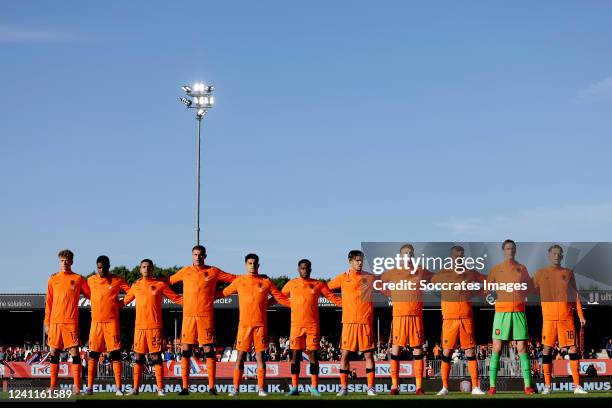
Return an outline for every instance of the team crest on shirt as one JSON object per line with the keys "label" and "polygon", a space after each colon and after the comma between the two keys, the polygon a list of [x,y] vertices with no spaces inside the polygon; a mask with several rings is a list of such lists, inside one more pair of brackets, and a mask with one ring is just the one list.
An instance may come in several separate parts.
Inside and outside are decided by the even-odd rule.
{"label": "team crest on shirt", "polygon": [[204,277],[206,281],[209,281],[209,274],[208,272],[204,272]]}
{"label": "team crest on shirt", "polygon": [[74,280],[70,280],[71,289],[74,290],[75,290],[75,282]]}
{"label": "team crest on shirt", "polygon": [[566,274],[562,274],[561,277],[563,281],[566,281],[567,280],[567,276]]}
{"label": "team crest on shirt", "polygon": [[501,332],[500,329],[495,329],[495,333],[496,335],[500,335]]}
{"label": "team crest on shirt", "polygon": [[263,285],[260,281],[258,284],[259,288],[259,292],[263,292],[264,290]]}
{"label": "team crest on shirt", "polygon": [[155,285],[151,285],[150,287],[153,294],[157,293],[156,292],[156,287]]}
{"label": "team crest on shirt", "polygon": [[315,294],[315,289],[313,284],[310,284],[308,285],[310,289],[312,294]]}

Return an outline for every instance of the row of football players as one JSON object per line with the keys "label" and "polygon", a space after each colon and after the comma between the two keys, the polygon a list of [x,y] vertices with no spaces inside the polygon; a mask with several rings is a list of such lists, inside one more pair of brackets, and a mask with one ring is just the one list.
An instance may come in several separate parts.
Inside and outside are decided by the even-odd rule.
{"label": "row of football players", "polygon": [[[396,283],[404,280],[442,282],[483,282],[484,276],[474,270],[444,269],[434,274],[422,268],[391,269],[379,277],[363,271],[364,254],[356,249],[348,253],[349,268],[327,283],[311,278],[311,262],[305,258],[298,263],[299,277],[290,281],[280,290],[264,275],[259,274],[259,258],[255,253],[245,256],[246,275],[235,276],[205,263],[206,250],[202,245],[192,248],[192,263],[166,279],[153,278],[154,264],[147,258],[140,262],[141,278],[130,287],[121,277],[111,274],[109,258],[101,255],[97,260],[97,273],[86,280],[71,270],[74,254],[67,249],[59,252],[60,271],[49,278],[46,298],[45,327],[51,352],[51,388],[57,387],[59,351],[66,348],[72,356],[75,391],[81,389],[81,366],[78,354],[78,301],[81,294],[91,299],[91,326],[90,330],[87,393],[92,393],[99,356],[106,348],[112,362],[118,394],[121,394],[121,373],[119,308],[136,299],[136,317],[133,347],[136,356],[132,394],[138,394],[146,353],[152,358],[159,396],[163,396],[162,343],[162,319],[161,306],[163,296],[183,305],[182,342],[182,395],[188,395],[190,363],[193,346],[202,345],[206,360],[210,393],[215,396],[214,299],[238,293],[240,314],[235,346],[238,352],[233,378],[234,390],[230,395],[238,395],[246,353],[254,348],[257,362],[258,395],[265,396],[265,363],[262,355],[267,346],[266,312],[270,298],[291,309],[290,347],[292,351],[291,370],[292,383],[288,395],[297,395],[302,353],[308,353],[312,395],[317,396],[319,366],[317,359],[320,338],[318,300],[321,295],[342,308],[340,396],[347,395],[350,352],[361,351],[365,358],[368,394],[373,397],[375,377],[372,288],[376,279]],[[525,313],[525,293],[531,290],[539,290],[542,294],[545,393],[551,393],[552,348],[558,339],[560,346],[569,348],[570,362],[576,393],[585,393],[579,382],[579,362],[574,333],[573,310],[577,310],[582,325],[585,321],[578,297],[566,297],[576,287],[572,271],[561,266],[564,251],[556,244],[548,249],[549,266],[540,270],[531,279],[525,266],[516,261],[516,243],[507,239],[502,245],[505,261],[491,268],[487,281],[510,284],[528,282],[528,291],[498,292],[493,329],[493,351],[490,367],[490,394],[495,394],[496,378],[503,341],[516,340],[527,395],[535,392],[531,384],[529,361],[526,346],[528,335]],[[413,348],[416,394],[422,395],[424,327],[423,322],[422,292],[418,291],[383,291],[393,302],[391,365],[392,395],[399,394],[399,361],[402,347]],[[459,344],[466,352],[473,394],[484,394],[479,385],[471,298],[472,294],[448,290],[441,293],[442,318],[442,388],[437,395],[447,395],[452,350]],[[412,258],[414,250],[410,243],[400,247],[400,255]],[[456,259],[464,257],[463,247],[453,246],[450,257]],[[174,292],[169,285],[183,283],[183,296]],[[216,291],[218,281],[230,283],[224,290]],[[118,296],[121,291],[127,294],[121,301]],[[341,291],[340,298],[332,291]]]}

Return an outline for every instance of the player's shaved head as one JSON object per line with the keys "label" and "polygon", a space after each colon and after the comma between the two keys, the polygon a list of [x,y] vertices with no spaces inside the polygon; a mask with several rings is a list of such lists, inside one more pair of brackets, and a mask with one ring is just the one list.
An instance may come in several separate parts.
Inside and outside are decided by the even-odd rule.
{"label": "player's shaved head", "polygon": [[250,253],[245,256],[245,263],[247,263],[249,259],[251,259],[255,260],[255,263],[258,264],[259,264],[259,257],[258,255],[253,253]]}
{"label": "player's shaved head", "polygon": [[298,272],[301,277],[305,279],[310,277],[310,276],[312,269],[312,265],[310,260],[306,259],[301,259],[298,263]]}
{"label": "player's shaved head", "polygon": [[140,266],[141,266],[146,263],[150,264],[151,267],[154,267],[154,264],[152,260],[148,259],[144,259],[140,261]]}
{"label": "player's shaved head", "polygon": [[96,263],[100,263],[107,267],[110,266],[110,260],[108,256],[104,255],[97,256]]}
{"label": "player's shaved head", "polygon": [[307,259],[300,259],[302,260],[298,261],[298,267],[304,264],[310,269],[311,269],[312,265],[311,261]]}

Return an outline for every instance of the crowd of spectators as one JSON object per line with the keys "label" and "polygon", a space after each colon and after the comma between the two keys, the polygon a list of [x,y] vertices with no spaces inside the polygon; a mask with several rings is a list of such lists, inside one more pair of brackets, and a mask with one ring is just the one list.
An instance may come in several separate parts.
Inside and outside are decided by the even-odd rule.
{"label": "crowd of spectators", "polygon": [[[23,346],[0,346],[0,362],[26,362],[35,363],[43,360],[49,350],[47,346],[43,347],[39,344],[29,345]],[[266,361],[290,361],[291,357],[290,344],[288,336],[281,336],[277,339],[271,338],[268,348],[263,354]],[[317,353],[318,361],[339,361],[341,353],[336,341],[330,341],[324,335],[321,339],[321,346]],[[163,361],[178,361],[181,357],[181,348],[180,339],[167,338],[162,355]],[[439,360],[443,351],[439,343],[425,343],[423,351],[428,360]],[[528,343],[528,353],[531,360],[536,360],[541,363],[543,347],[540,341],[531,339]],[[375,360],[380,361],[386,361],[390,359],[390,344],[382,343],[375,349]],[[476,345],[476,355],[479,360],[484,360],[490,357],[492,350],[492,343]],[[502,352],[502,356],[518,359],[518,354],[515,342],[509,342]],[[555,345],[553,349],[553,358],[559,360],[569,358],[567,351]],[[451,357],[455,362],[466,359],[464,350],[458,348],[453,350]],[[612,360],[612,338],[608,338],[603,347],[608,357]],[[584,351],[584,358],[591,359],[598,358],[598,352],[594,348]],[[121,351],[126,362],[135,358],[131,350],[125,349]],[[70,354],[63,350],[60,354],[60,362],[71,362]],[[412,359],[412,349],[403,349],[402,358],[408,360]],[[222,360],[224,347],[219,345],[216,349],[217,362]],[[81,360],[87,360],[87,343],[81,350]],[[102,364],[111,364],[107,354],[103,353],[100,360]],[[247,360],[255,361],[255,352],[247,354]],[[363,359],[362,353],[356,353],[352,359]],[[193,354],[199,356],[197,347]],[[304,359],[309,358],[304,353]]]}
{"label": "crowd of spectators", "polygon": [[33,362],[40,361],[46,352],[48,352],[48,347],[41,348],[39,344],[35,344],[34,346],[27,348],[23,346],[7,346],[9,347],[0,346],[0,361],[15,362],[20,362],[31,361]]}

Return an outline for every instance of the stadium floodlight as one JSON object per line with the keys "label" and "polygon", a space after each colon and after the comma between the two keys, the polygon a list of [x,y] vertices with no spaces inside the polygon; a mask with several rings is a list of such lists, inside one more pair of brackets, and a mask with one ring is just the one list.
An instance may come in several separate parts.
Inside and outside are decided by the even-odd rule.
{"label": "stadium floodlight", "polygon": [[191,86],[184,85],[180,88],[189,96],[193,98],[193,100],[183,97],[178,98],[189,109],[196,109],[196,113],[195,117],[197,121],[197,145],[196,168],[196,245],[200,245],[200,195],[201,185],[200,181],[201,165],[201,123],[208,110],[212,108],[214,104],[214,98],[212,94],[215,86],[201,82],[197,82]]}

